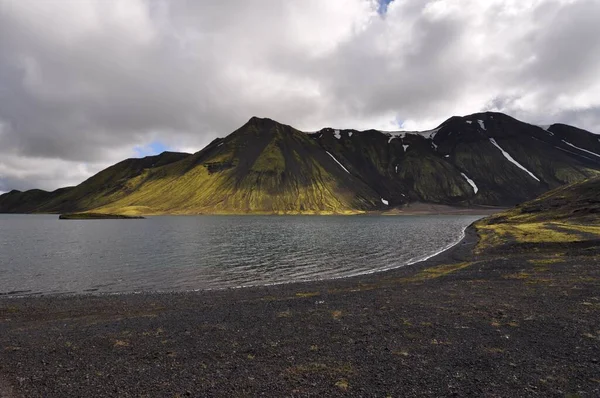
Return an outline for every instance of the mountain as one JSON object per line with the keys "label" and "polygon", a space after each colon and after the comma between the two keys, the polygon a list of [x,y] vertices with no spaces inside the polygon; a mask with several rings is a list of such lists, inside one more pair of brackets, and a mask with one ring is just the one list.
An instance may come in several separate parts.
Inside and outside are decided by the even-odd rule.
{"label": "mountain", "polygon": [[351,130],[339,130],[325,129],[312,135],[324,148],[331,152],[355,175],[364,181],[368,181],[392,206],[402,204],[408,200],[458,205],[481,205],[510,206],[535,197],[555,187],[596,175],[600,169],[600,142],[597,135],[569,126],[556,124],[545,128],[521,122],[504,114],[487,112],[463,117],[452,117],[433,130],[425,132],[381,132],[373,130],[361,133]]}
{"label": "mountain", "polygon": [[490,218],[492,223],[521,222],[566,222],[592,226],[597,225],[600,218],[600,177],[595,177],[581,182],[566,185],[550,191],[531,201],[519,205],[514,208],[499,214]]}
{"label": "mountain", "polygon": [[600,142],[597,135],[562,123],[541,127],[524,123],[501,113],[486,112],[463,117],[452,117],[433,130],[424,132],[394,132],[323,129],[314,133],[305,133],[272,120],[253,117],[243,126],[225,138],[215,140],[202,150],[192,155],[171,153],[140,159],[128,159],[101,172],[77,186],[49,193],[37,190],[23,192],[13,191],[0,196],[0,212],[56,212],[93,211],[135,214],[266,213],[293,214],[350,214],[387,209],[413,202],[424,202],[458,206],[486,205],[493,206],[508,206],[523,202],[559,186],[600,175]]}
{"label": "mountain", "polygon": [[217,139],[201,151],[183,160],[155,170],[149,170],[141,176],[129,181],[131,193],[105,206],[100,210],[114,212],[169,213],[196,214],[205,213],[352,213],[376,208],[380,199],[371,187],[348,173],[307,134],[268,119],[252,118],[249,122],[224,139]]}
{"label": "mountain", "polygon": [[478,221],[474,224],[479,240],[476,253],[500,254],[504,256],[509,252],[511,256],[522,252],[535,257],[529,261],[539,261],[542,252],[551,254],[551,262],[564,256],[582,256],[591,259],[600,254],[600,226],[600,177],[595,177],[590,179],[560,187],[548,192],[533,200]]}
{"label": "mountain", "polygon": [[54,198],[67,193],[74,188],[72,187],[66,187],[50,192],[38,189],[34,189],[23,192],[18,190],[13,190],[0,196],[0,208],[1,212],[10,213],[30,213],[38,211],[42,205],[49,202]]}
{"label": "mountain", "polygon": [[75,187],[62,188],[52,192],[36,189],[23,192],[14,190],[0,196],[0,212],[17,213],[43,212],[47,213],[66,212],[76,212],[100,207],[109,203],[130,193],[128,186],[129,181],[149,170],[155,169],[186,158],[192,155],[181,153],[165,152],[159,155],[151,156],[140,159],[128,159],[118,163],[98,173]]}

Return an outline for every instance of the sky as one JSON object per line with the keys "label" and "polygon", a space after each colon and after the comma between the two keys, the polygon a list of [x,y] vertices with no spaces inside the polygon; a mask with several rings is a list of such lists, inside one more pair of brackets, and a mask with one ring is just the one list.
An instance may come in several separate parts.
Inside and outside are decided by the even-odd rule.
{"label": "sky", "polygon": [[155,154],[166,150],[196,152],[215,138],[228,135],[253,116],[268,117],[308,132],[325,127],[397,130],[432,129],[449,117],[489,110],[503,112],[533,124],[568,123],[600,134],[600,0],[233,0],[216,2],[212,0],[0,0],[0,192],[33,188],[52,189],[77,184],[102,169],[126,158]]}

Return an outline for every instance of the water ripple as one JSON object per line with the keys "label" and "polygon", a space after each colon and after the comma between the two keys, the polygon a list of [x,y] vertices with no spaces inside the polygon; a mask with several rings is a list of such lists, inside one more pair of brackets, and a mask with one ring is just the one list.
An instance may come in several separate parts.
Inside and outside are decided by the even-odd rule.
{"label": "water ripple", "polygon": [[142,291],[200,290],[346,277],[395,268],[427,257],[456,242],[467,225],[480,217],[475,216],[363,217],[202,216],[198,217],[153,217],[143,220],[59,221],[56,216],[0,215],[0,295],[61,293],[74,292],[115,293]]}

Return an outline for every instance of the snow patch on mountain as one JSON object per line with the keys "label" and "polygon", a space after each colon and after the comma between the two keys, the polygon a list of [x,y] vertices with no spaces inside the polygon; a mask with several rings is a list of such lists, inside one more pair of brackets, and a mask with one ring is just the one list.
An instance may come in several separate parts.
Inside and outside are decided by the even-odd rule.
{"label": "snow patch on mountain", "polygon": [[539,127],[544,130],[552,136],[555,136],[553,135],[555,134],[548,129],[552,126],[550,125],[537,125],[537,127]]}
{"label": "snow patch on mountain", "polygon": [[588,153],[597,157],[600,157],[600,155],[585,149],[579,147],[571,143],[564,140],[560,140],[564,143],[572,147],[584,152]]}
{"label": "snow patch on mountain", "polygon": [[404,139],[405,135],[406,137],[407,132],[399,131],[401,132],[381,132],[383,133],[389,137],[390,137],[388,140],[388,144],[391,143],[392,140],[396,138]]}
{"label": "snow patch on mountain", "polygon": [[390,143],[393,139],[398,138],[404,139],[408,135],[418,136],[422,137],[426,139],[433,139],[440,129],[439,127],[435,129],[422,131],[379,131],[389,137],[388,143]]}
{"label": "snow patch on mountain", "polygon": [[540,182],[540,180],[531,172],[515,160],[510,154],[500,147],[497,143],[494,138],[489,138],[490,142],[501,151],[505,158],[518,167],[527,173],[534,179]]}
{"label": "snow patch on mountain", "polygon": [[330,152],[326,151],[326,152],[339,166],[349,174],[352,174],[333,156]]}
{"label": "snow patch on mountain", "polygon": [[479,190],[474,181],[468,177],[465,173],[461,173],[461,174],[467,182],[471,185],[473,189],[475,194],[477,194],[478,190]]}

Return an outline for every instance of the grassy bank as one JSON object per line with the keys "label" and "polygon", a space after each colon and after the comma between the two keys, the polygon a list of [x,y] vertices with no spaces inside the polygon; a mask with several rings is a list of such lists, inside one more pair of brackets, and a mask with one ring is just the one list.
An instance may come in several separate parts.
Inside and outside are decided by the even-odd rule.
{"label": "grassy bank", "polygon": [[121,214],[92,213],[72,213],[68,214],[61,214],[58,219],[65,220],[87,220],[110,219],[142,219],[145,217],[137,216],[133,216]]}

